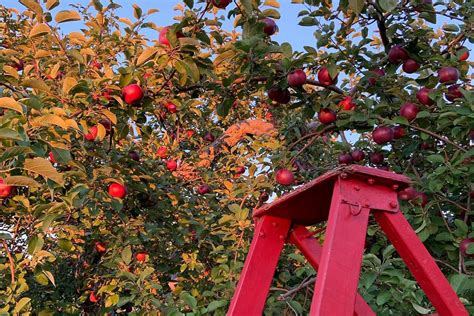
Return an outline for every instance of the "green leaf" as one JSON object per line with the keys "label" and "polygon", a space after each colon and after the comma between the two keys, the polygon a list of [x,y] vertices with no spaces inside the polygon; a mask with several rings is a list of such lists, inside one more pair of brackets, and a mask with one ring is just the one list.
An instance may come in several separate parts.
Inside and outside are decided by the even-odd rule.
{"label": "green leaf", "polygon": [[11,159],[20,155],[30,154],[33,153],[33,152],[30,147],[22,146],[14,146],[6,148],[6,149],[0,157],[0,162],[2,162]]}
{"label": "green leaf", "polygon": [[133,3],[134,12],[134,16],[136,19],[140,19],[142,16],[142,10],[138,5],[134,4]]}
{"label": "green leaf", "polygon": [[427,309],[413,302],[411,302],[412,305],[415,310],[419,313],[424,315],[429,313],[432,311],[429,309]]}
{"label": "green leaf", "polygon": [[427,160],[433,163],[444,163],[445,161],[444,157],[438,154],[433,154],[426,157]]}
{"label": "green leaf", "polygon": [[180,298],[188,305],[193,308],[194,308],[197,306],[197,302],[196,298],[195,298],[190,294],[189,293],[184,291],[184,292],[181,293]]}
{"label": "green leaf", "polygon": [[69,240],[65,239],[60,239],[58,242],[58,246],[62,249],[66,251],[70,251],[73,247],[73,243]]}
{"label": "green leaf", "polygon": [[267,9],[262,12],[262,14],[266,17],[268,17],[276,19],[280,19],[280,14],[277,10],[273,9]]}
{"label": "green leaf", "polygon": [[28,244],[27,250],[30,255],[32,255],[38,251],[41,250],[44,244],[44,240],[41,236],[37,235],[31,238]]}
{"label": "green leaf", "polygon": [[3,232],[0,232],[0,239],[5,240],[11,240],[12,238],[11,234]]}
{"label": "green leaf", "polygon": [[132,257],[132,253],[131,248],[130,246],[126,246],[122,251],[121,253],[121,257],[125,264],[130,264]]}
{"label": "green leaf", "polygon": [[62,164],[67,164],[70,160],[71,162],[72,158],[69,150],[57,148],[55,148],[53,146],[52,151],[54,158],[54,160]]}
{"label": "green leaf", "polygon": [[223,118],[225,118],[228,114],[234,102],[234,100],[232,99],[224,99],[224,101],[218,105],[216,110],[218,115]]}
{"label": "green leaf", "polygon": [[17,131],[7,128],[0,128],[0,139],[4,139],[19,140],[23,140],[23,139]]}
{"label": "green leaf", "polygon": [[383,292],[379,293],[376,299],[376,304],[380,306],[386,303],[391,297],[391,293],[387,291],[385,292]]}
{"label": "green leaf", "polygon": [[386,12],[390,12],[394,9],[395,9],[398,3],[398,1],[396,0],[378,0],[378,2],[381,8]]}
{"label": "green leaf", "polygon": [[355,14],[359,14],[361,12],[365,5],[365,0],[349,0],[349,7]]}
{"label": "green leaf", "polygon": [[23,169],[27,170],[42,176],[53,181],[62,186],[64,185],[64,180],[62,175],[53,167],[49,161],[43,158],[36,158],[32,159],[26,159],[24,164]]}
{"label": "green leaf", "polygon": [[214,311],[219,308],[226,306],[228,302],[225,300],[219,300],[217,301],[213,301],[210,303],[209,304],[206,309],[208,313]]}

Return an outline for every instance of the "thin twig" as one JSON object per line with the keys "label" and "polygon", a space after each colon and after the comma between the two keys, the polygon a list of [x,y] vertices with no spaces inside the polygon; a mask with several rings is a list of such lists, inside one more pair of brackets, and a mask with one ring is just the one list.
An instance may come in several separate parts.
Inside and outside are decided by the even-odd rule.
{"label": "thin twig", "polygon": [[434,137],[446,143],[450,144],[463,152],[467,152],[468,151],[464,148],[445,137],[432,132],[428,130],[414,125],[410,125],[409,127],[422,132],[429,135]]}
{"label": "thin twig", "polygon": [[2,240],[2,243],[8,257],[10,265],[11,278],[11,282],[12,286],[14,285],[15,281],[15,271],[13,258],[11,254],[7,244],[5,240]]}
{"label": "thin twig", "polygon": [[283,300],[295,293],[304,288],[312,284],[316,281],[316,277],[312,277],[314,278],[306,279],[308,280],[302,282],[301,284],[294,288],[289,290],[285,293],[280,295],[279,300]]}

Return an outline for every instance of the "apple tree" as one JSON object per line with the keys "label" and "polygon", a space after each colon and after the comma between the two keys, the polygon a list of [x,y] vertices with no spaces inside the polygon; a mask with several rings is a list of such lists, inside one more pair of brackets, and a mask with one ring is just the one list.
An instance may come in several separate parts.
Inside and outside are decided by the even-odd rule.
{"label": "apple tree", "polygon": [[[299,25],[315,31],[302,52],[294,49],[290,43],[278,43],[271,37],[286,25],[278,22],[280,3],[276,0],[186,0],[177,6],[174,25],[158,25],[153,11],[130,5],[132,19],[119,16],[115,2],[94,0],[87,4],[60,5],[60,0],[22,0],[16,9],[0,5],[0,315],[39,314],[224,315],[234,291],[253,234],[252,210],[339,165],[355,163],[406,174],[415,185],[399,193],[404,213],[468,309],[474,313],[474,227],[471,202],[474,190],[474,108],[469,53],[473,38],[473,7],[468,1],[346,1],[292,0],[301,9]],[[404,315],[433,313],[432,307],[389,242],[375,224],[369,226],[359,291],[379,315]],[[266,314],[307,314],[316,274],[297,250],[287,247],[279,266],[267,301]],[[80,20],[82,27],[66,34],[62,25]],[[324,225],[317,227],[321,241],[324,237]]]}

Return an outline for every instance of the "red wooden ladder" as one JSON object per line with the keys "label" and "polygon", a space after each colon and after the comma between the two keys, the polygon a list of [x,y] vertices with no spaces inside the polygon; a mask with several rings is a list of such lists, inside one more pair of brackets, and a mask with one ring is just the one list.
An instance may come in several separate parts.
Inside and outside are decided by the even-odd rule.
{"label": "red wooden ladder", "polygon": [[[253,215],[256,223],[255,231],[251,246],[227,315],[238,316],[262,315],[265,303],[282,248],[286,242],[294,244],[318,272],[311,306],[310,315],[319,316],[332,316],[375,315],[371,308],[357,292],[359,278],[369,217],[371,213],[394,246],[437,311],[439,316],[468,316],[467,311],[425,247],[399,209],[397,198],[397,191],[407,187],[409,183],[408,178],[391,172],[355,165],[351,165],[328,173],[269,204],[255,211]],[[324,242],[322,248],[306,227],[328,220]]]}

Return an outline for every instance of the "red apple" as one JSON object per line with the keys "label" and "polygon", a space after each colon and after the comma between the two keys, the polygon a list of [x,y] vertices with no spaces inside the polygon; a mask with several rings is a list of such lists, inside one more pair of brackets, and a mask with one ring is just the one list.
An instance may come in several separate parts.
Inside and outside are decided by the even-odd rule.
{"label": "red apple", "polygon": [[384,154],[380,152],[374,152],[370,154],[369,159],[370,162],[377,165],[382,164],[384,161]]}
{"label": "red apple", "polygon": [[353,101],[353,100],[351,96],[347,96],[343,98],[338,104],[342,109],[348,111],[355,110],[356,106],[356,105]]}
{"label": "red apple", "polygon": [[416,191],[415,196],[414,195],[413,201],[414,203],[422,206],[423,208],[428,202],[428,197],[425,193]]}
{"label": "red apple", "polygon": [[326,125],[335,122],[337,118],[336,113],[336,112],[328,108],[324,108],[322,109],[321,109],[318,115],[319,120],[321,123]]}
{"label": "red apple", "polygon": [[438,74],[439,82],[442,83],[454,83],[459,79],[460,75],[458,69],[454,67],[446,66],[438,70]]}
{"label": "red apple", "polygon": [[445,94],[446,99],[450,101],[454,101],[456,99],[460,99],[464,97],[464,96],[460,90],[459,89],[459,85],[453,85],[448,87],[448,91]]}
{"label": "red apple", "polygon": [[331,77],[329,71],[326,67],[322,67],[318,72],[317,76],[319,81],[322,85],[327,87],[328,86],[335,84],[337,81],[338,74],[336,74],[334,78]]}
{"label": "red apple", "polygon": [[269,196],[267,192],[263,191],[259,196],[259,201],[262,202],[266,202],[269,198]]}
{"label": "red apple", "polygon": [[404,117],[405,118],[409,121],[411,121],[415,119],[419,111],[418,107],[415,104],[411,103],[406,103],[404,104],[403,104],[400,110],[400,116]]}
{"label": "red apple", "polygon": [[166,147],[164,146],[160,146],[157,150],[157,156],[162,159],[166,158],[167,156],[168,151]]}
{"label": "red apple", "polygon": [[215,140],[215,139],[214,135],[210,132],[206,133],[204,137],[203,136],[204,140],[205,140],[209,142],[214,142]]}
{"label": "red apple", "polygon": [[135,257],[138,262],[145,262],[146,260],[147,254],[148,256],[147,252],[140,252],[136,254]]}
{"label": "red apple", "polygon": [[389,127],[378,127],[374,129],[372,133],[372,137],[375,143],[382,145],[387,143],[393,140],[394,135],[393,134],[393,130]]}
{"label": "red apple", "polygon": [[459,246],[460,251],[462,255],[462,256],[467,257],[474,257],[474,254],[469,254],[467,253],[467,249],[470,245],[474,243],[474,238],[466,238],[462,240]]}
{"label": "red apple", "polygon": [[106,244],[103,242],[96,242],[95,244],[95,248],[96,252],[100,253],[101,254],[105,253],[107,249]]}
{"label": "red apple", "polygon": [[365,153],[363,151],[359,150],[353,150],[355,151],[351,152],[352,159],[356,162],[357,162],[361,161],[365,159]]}
{"label": "red apple", "polygon": [[57,162],[55,159],[53,152],[50,152],[49,154],[49,158],[50,162],[54,164],[54,163],[58,163]]}
{"label": "red apple", "polygon": [[371,71],[370,76],[368,79],[369,84],[373,86],[376,84],[378,78],[384,76],[385,76],[385,71],[382,69],[375,69]]}
{"label": "red apple", "polygon": [[292,172],[286,169],[281,169],[277,170],[275,175],[276,179],[276,182],[282,185],[287,186],[293,184],[294,180],[294,176]]}
{"label": "red apple", "polygon": [[469,57],[469,50],[465,47],[461,47],[458,51],[458,52],[461,51],[461,52],[458,59],[460,61],[466,61]]}
{"label": "red apple", "polygon": [[434,90],[424,87],[423,87],[416,93],[416,97],[421,104],[430,106],[434,104],[434,100],[433,100],[429,97],[429,93],[430,93]]}
{"label": "red apple", "polygon": [[398,45],[393,45],[390,49],[388,53],[388,59],[390,63],[397,64],[408,59],[408,52],[402,46]]}
{"label": "red apple", "polygon": [[94,126],[90,128],[88,133],[86,134],[85,135],[86,140],[90,141],[94,141],[96,139],[98,132],[98,127],[96,126]]}
{"label": "red apple", "polygon": [[131,159],[135,161],[139,161],[140,160],[140,156],[138,152],[134,151],[129,151],[129,153],[128,154]]}
{"label": "red apple", "polygon": [[166,162],[166,166],[168,170],[172,172],[176,170],[177,168],[177,162],[174,160],[169,160]]}
{"label": "red apple", "polygon": [[267,91],[268,96],[271,100],[276,102],[278,103],[285,104],[289,103],[291,99],[291,95],[289,91],[286,89],[283,90],[275,87],[271,88]]}
{"label": "red apple", "polygon": [[177,107],[174,103],[170,102],[167,102],[166,105],[166,107],[170,113],[176,113],[178,111]]}
{"label": "red apple", "polygon": [[411,200],[415,197],[416,193],[416,190],[412,187],[408,187],[398,192],[398,198],[401,200],[407,201]]}
{"label": "red apple", "polygon": [[[169,26],[165,26],[167,27],[163,27],[159,35],[159,43],[166,46],[170,47],[170,43],[168,39],[167,34],[171,27]],[[185,36],[182,33],[178,31],[176,34],[177,39],[178,38],[181,38]]]}
{"label": "red apple", "polygon": [[13,187],[9,185],[5,184],[5,182],[4,180],[0,178],[0,198],[6,198],[10,196],[13,190]]}
{"label": "red apple", "polygon": [[187,138],[192,138],[192,137],[194,134],[194,130],[190,129],[188,129],[187,131],[186,129],[186,134]]}
{"label": "red apple", "polygon": [[287,77],[288,84],[292,87],[298,87],[304,85],[306,82],[306,76],[305,72],[301,69],[296,69],[288,74]]}
{"label": "red apple", "polygon": [[353,158],[352,158],[351,154],[347,153],[341,153],[338,157],[338,162],[341,164],[351,164],[353,162]]}
{"label": "red apple", "polygon": [[127,189],[124,185],[117,183],[112,183],[109,187],[108,192],[112,197],[117,198],[123,199],[125,197],[127,193]]}
{"label": "red apple", "polygon": [[246,170],[245,166],[239,166],[235,169],[235,173],[239,175],[244,173]]}
{"label": "red apple", "polygon": [[469,135],[471,140],[474,141],[474,130],[471,130]]}
{"label": "red apple", "polygon": [[144,94],[142,88],[137,84],[132,84],[125,86],[122,90],[122,97],[127,104],[133,104],[138,102],[143,98]]}
{"label": "red apple", "polygon": [[206,184],[204,184],[200,185],[197,189],[197,192],[201,195],[203,195],[211,192],[211,188],[210,186]]}
{"label": "red apple", "polygon": [[233,0],[211,0],[212,4],[216,7],[222,9],[226,8],[232,1]]}
{"label": "red apple", "polygon": [[93,68],[97,68],[95,69],[100,70],[102,68],[102,64],[99,62],[95,60],[91,62],[90,65]]}
{"label": "red apple", "polygon": [[394,139],[399,139],[405,136],[406,136],[406,131],[403,127],[399,126],[395,126],[394,128],[393,126]]}
{"label": "red apple", "polygon": [[411,59],[407,59],[403,64],[402,69],[407,73],[413,73],[417,71],[420,67],[420,66],[415,60]]}
{"label": "red apple", "polygon": [[266,35],[270,36],[276,33],[277,29],[277,26],[274,20],[269,18],[265,18],[262,22],[264,23],[264,27],[263,30]]}
{"label": "red apple", "polygon": [[94,291],[92,291],[89,296],[89,301],[93,303],[97,303],[99,300],[99,299],[96,295]]}

